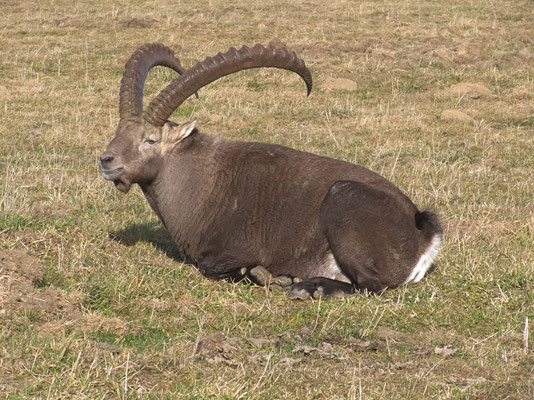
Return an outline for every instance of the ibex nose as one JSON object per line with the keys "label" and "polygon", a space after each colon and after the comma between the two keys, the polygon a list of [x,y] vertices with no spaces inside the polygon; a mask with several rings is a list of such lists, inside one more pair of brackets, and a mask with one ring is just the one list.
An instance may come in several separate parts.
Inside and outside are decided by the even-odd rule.
{"label": "ibex nose", "polygon": [[114,158],[112,155],[104,153],[100,158],[100,163],[103,167],[106,163],[107,164],[112,162]]}

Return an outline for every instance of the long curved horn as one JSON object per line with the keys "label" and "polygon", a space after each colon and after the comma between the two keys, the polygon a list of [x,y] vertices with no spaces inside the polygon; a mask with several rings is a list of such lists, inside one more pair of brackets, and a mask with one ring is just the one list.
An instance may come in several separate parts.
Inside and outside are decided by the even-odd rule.
{"label": "long curved horn", "polygon": [[311,72],[306,66],[303,60],[298,58],[295,52],[290,52],[284,48],[278,50],[272,45],[266,48],[258,43],[252,49],[246,46],[238,50],[232,47],[226,53],[207,58],[203,61],[198,63],[183,74],[175,79],[152,100],[143,115],[144,119],[149,123],[156,126],[162,126],[175,110],[179,106],[193,93],[210,83],[222,77],[242,70],[263,67],[274,67],[292,71],[300,75],[306,84],[309,96],[312,86]]}
{"label": "long curved horn", "polygon": [[155,66],[165,66],[170,68],[182,75],[185,71],[178,59],[174,56],[174,52],[168,47],[160,43],[147,43],[138,48],[131,56],[125,66],[125,70],[121,82],[119,111],[120,109],[120,119],[127,118],[133,116],[141,116],[143,111],[143,92],[145,80],[149,70]]}

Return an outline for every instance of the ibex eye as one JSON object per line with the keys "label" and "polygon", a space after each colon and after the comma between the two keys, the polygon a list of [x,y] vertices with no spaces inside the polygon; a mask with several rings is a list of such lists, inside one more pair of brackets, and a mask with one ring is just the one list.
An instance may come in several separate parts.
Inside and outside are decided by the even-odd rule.
{"label": "ibex eye", "polygon": [[146,139],[145,142],[151,145],[155,144],[157,142],[154,140],[150,139]]}

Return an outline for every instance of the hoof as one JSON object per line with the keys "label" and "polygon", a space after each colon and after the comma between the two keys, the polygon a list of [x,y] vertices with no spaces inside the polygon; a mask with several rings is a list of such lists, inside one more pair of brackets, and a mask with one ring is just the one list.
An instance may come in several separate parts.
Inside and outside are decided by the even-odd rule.
{"label": "hoof", "polygon": [[292,285],[293,283],[293,279],[290,277],[286,275],[279,275],[281,276],[274,277],[271,282],[271,285],[275,284],[280,286],[283,287],[288,287]]}
{"label": "hoof", "polygon": [[294,286],[293,286],[288,294],[288,298],[294,299],[307,300],[313,298],[313,294],[310,294],[309,290],[305,288]]}
{"label": "hoof", "polygon": [[257,284],[263,286],[265,286],[271,283],[272,277],[271,273],[261,265],[260,265],[253,267],[248,270],[248,273],[252,281]]}
{"label": "hoof", "polygon": [[[354,287],[350,284],[316,276],[315,278],[309,278],[293,284],[287,297],[294,299],[318,299],[324,296],[343,297],[354,293]],[[294,278],[293,282],[295,282]]]}

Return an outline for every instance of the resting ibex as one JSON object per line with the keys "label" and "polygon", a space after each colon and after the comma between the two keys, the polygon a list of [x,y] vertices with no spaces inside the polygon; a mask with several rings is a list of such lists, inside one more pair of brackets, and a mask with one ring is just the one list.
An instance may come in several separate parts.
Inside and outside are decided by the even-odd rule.
{"label": "resting ibex", "polygon": [[[199,89],[223,76],[249,68],[274,67],[294,71],[305,81],[309,95],[312,85],[311,72],[294,52],[259,45],[234,49],[207,59],[184,71],[171,49],[161,44],[145,44],[134,52],[126,65],[120,92],[120,121],[114,138],[100,158],[100,168],[105,179],[113,181],[118,190],[127,193],[133,183],[139,184],[147,200],[174,240],[185,258],[209,278],[239,280],[247,277],[258,283],[285,287],[291,297],[306,298],[332,294],[348,294],[357,291],[377,291],[419,281],[427,271],[438,251],[442,232],[437,216],[427,211],[421,212],[397,187],[381,176],[361,166],[272,144],[234,141],[201,133],[193,120],[180,125],[167,120],[174,110]],[[181,74],[154,98],[143,113],[143,89],[148,70],[157,65],[167,66]]]}

